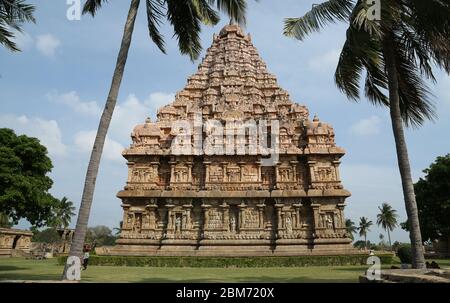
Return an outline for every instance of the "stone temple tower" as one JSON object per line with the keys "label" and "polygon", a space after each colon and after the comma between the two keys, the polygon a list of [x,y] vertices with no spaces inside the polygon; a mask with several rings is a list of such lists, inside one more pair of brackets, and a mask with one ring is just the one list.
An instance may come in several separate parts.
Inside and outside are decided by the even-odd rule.
{"label": "stone temple tower", "polygon": [[[196,73],[188,78],[186,87],[177,94],[173,102],[159,109],[156,123],[149,119],[143,124],[135,127],[131,135],[132,145],[122,153],[128,162],[129,172],[125,188],[117,194],[122,201],[123,219],[121,234],[116,246],[105,250],[103,254],[122,255],[248,256],[320,254],[338,254],[351,252],[351,241],[346,232],[344,215],[345,199],[351,195],[341,184],[339,172],[340,159],[346,152],[336,145],[333,127],[314,117],[311,121],[307,107],[292,102],[289,93],[278,86],[276,77],[268,72],[249,35],[245,35],[239,25],[227,25],[216,35]],[[238,126],[249,121],[267,121],[266,132],[244,130],[243,136],[236,136]],[[199,142],[201,146],[222,144],[226,151],[213,153],[191,148]],[[212,130],[204,126],[212,121],[224,127],[224,132],[211,135]],[[265,153],[253,145],[265,140],[269,142]],[[181,152],[173,150],[175,140],[187,149]],[[186,130],[179,126],[190,122],[193,127]],[[240,148],[246,148],[252,152],[243,153],[235,152]],[[238,122],[229,126],[228,121]]]}

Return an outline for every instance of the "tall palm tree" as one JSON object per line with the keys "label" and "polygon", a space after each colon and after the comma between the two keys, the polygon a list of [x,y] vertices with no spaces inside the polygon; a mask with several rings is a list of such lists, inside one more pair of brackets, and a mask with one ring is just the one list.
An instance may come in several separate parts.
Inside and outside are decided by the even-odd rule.
{"label": "tall palm tree", "polygon": [[379,226],[381,225],[383,229],[387,231],[388,234],[388,238],[390,247],[392,247],[390,232],[394,230],[398,225],[397,219],[398,217],[397,212],[396,210],[392,208],[392,206],[387,203],[383,203],[381,207],[378,207],[378,208],[380,212],[377,216],[377,225]]}
{"label": "tall palm tree", "polygon": [[388,107],[390,113],[406,209],[410,225],[410,238],[412,246],[414,268],[425,268],[425,263],[417,209],[407,147],[404,134],[403,126],[420,126],[425,120],[434,118],[434,108],[429,98],[430,92],[422,76],[435,81],[432,66],[435,65],[450,73],[450,0],[382,0],[380,20],[374,20],[370,4],[362,0],[329,0],[315,6],[301,18],[289,18],[285,20],[285,35],[302,40],[309,34],[320,30],[323,26],[338,21],[348,22],[349,26],[346,34],[346,38],[335,74],[335,83],[352,100],[359,100],[361,77],[365,71],[366,77],[364,87],[365,94],[371,103]]}
{"label": "tall palm tree", "polygon": [[364,237],[365,245],[366,251],[367,249],[367,234],[370,230],[370,228],[373,224],[373,222],[369,220],[365,217],[361,217],[360,220],[358,229],[359,231],[359,235],[360,237]]}
{"label": "tall palm tree", "polygon": [[59,223],[57,227],[62,228],[66,228],[70,225],[71,219],[75,214],[75,212],[76,208],[73,206],[73,202],[69,200],[68,199],[67,197],[63,197],[60,201],[59,205],[56,211]]}
{"label": "tall palm tree", "polygon": [[[161,51],[165,53],[164,37],[160,33],[159,28],[163,21],[167,20],[173,27],[174,35],[178,40],[178,46],[181,53],[189,56],[192,61],[197,59],[202,49],[199,36],[201,29],[201,23],[208,25],[216,25],[219,21],[218,12],[212,8],[214,4],[218,11],[225,12],[232,20],[242,24],[245,23],[246,0],[145,0],[149,34],[151,39]],[[141,0],[131,0],[118,57],[108,97],[101,117],[88,166],[73,242],[69,255],[81,257],[84,242],[87,230],[88,221],[99,167],[106,136],[115,107],[127,59],[133,33],[136,18]],[[107,0],[87,0],[82,11],[95,17],[96,13]],[[67,269],[71,264],[66,264],[63,275],[63,279],[67,279]]]}
{"label": "tall palm tree", "polygon": [[346,219],[345,222],[346,230],[351,239],[354,240],[354,236],[353,234],[357,232],[358,229],[357,228],[354,222],[350,219]]}
{"label": "tall palm tree", "polygon": [[31,22],[35,23],[34,13],[35,9],[34,5],[26,4],[24,0],[0,0],[0,44],[4,45],[8,49],[12,51],[20,51],[20,50],[14,41],[15,35],[12,30],[15,30],[22,33],[22,27],[23,23],[27,22]]}

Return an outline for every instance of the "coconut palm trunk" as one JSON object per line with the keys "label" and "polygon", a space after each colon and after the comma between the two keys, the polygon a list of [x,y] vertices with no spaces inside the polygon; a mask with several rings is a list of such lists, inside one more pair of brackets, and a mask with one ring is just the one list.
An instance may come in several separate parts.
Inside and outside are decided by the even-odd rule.
{"label": "coconut palm trunk", "polygon": [[397,75],[396,60],[393,41],[391,37],[386,37],[383,45],[383,49],[386,63],[386,68],[389,84],[389,92],[390,112],[398,162],[401,178],[406,210],[410,226],[410,237],[412,248],[412,256],[413,254],[412,267],[418,269],[425,268],[425,261],[423,251],[423,247],[418,216],[418,211],[415,196],[406,142],[403,127],[403,121],[401,115],[399,92],[399,84]]}
{"label": "coconut palm trunk", "polygon": [[390,234],[390,230],[388,228],[387,231],[388,234],[389,246],[392,251],[392,246]]}
{"label": "coconut palm trunk", "polygon": [[[98,172],[102,153],[104,146],[108,129],[112,118],[125,68],[134,28],[136,18],[140,2],[140,0],[132,0],[124,30],[122,41],[110,89],[108,97],[101,117],[93,147],[86,175],[83,193],[72,244],[70,249],[69,256],[73,256],[82,257],[84,243],[88,225],[88,221]],[[63,275],[63,279],[68,279],[67,274],[68,263],[66,265]]]}

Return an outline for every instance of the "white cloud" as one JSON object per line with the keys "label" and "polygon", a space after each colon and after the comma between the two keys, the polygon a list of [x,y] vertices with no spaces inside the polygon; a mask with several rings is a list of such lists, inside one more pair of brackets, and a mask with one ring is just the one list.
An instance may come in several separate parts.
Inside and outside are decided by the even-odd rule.
{"label": "white cloud", "polygon": [[[116,105],[108,134],[110,138],[116,140],[126,146],[130,141],[130,135],[133,129],[136,125],[144,123],[145,119],[150,116],[154,119],[156,116],[157,109],[164,105],[169,103],[174,100],[175,95],[171,93],[156,92],[149,95],[147,99],[141,101],[136,95],[130,94],[123,102]],[[74,91],[61,94],[55,91],[46,95],[48,99],[53,102],[64,105],[79,113],[92,116],[99,120],[102,110],[96,101],[92,101],[88,102],[82,101],[77,92]]]}
{"label": "white cloud", "polygon": [[44,55],[49,57],[53,57],[55,54],[56,50],[61,44],[60,40],[59,40],[54,36],[51,34],[43,34],[45,35],[41,35],[37,36],[36,46],[39,51]]}
{"label": "white cloud", "polygon": [[59,156],[65,155],[67,151],[67,146],[62,143],[62,134],[57,122],[54,120],[47,120],[36,117],[29,118],[24,115],[20,116],[10,115],[0,115],[0,121],[1,127],[7,127],[13,129],[18,134],[24,134],[28,136],[35,137],[39,139],[43,145],[47,147],[50,155]]}
{"label": "white cloud", "polygon": [[380,133],[381,122],[382,122],[380,118],[377,116],[373,116],[368,118],[359,121],[353,125],[352,125],[350,129],[351,133],[362,136],[365,136],[376,135]]}
{"label": "white cloud", "polygon": [[340,50],[336,49],[332,49],[327,52],[320,55],[316,56],[309,60],[308,65],[311,70],[320,71],[325,71],[334,70],[336,67],[339,60],[340,54]]}
{"label": "white cloud", "polygon": [[94,101],[87,102],[83,102],[77,93],[77,92],[73,91],[66,93],[60,94],[55,91],[47,94],[47,98],[51,101],[56,103],[63,104],[69,107],[78,113],[95,116],[97,117],[101,115],[101,110],[97,103]]}
{"label": "white cloud", "polygon": [[145,104],[151,107],[155,111],[160,107],[170,103],[170,102],[174,101],[175,97],[175,94],[171,93],[155,92],[157,93],[154,93],[150,94],[149,99],[145,101]]}
{"label": "white cloud", "polygon": [[[78,132],[75,136],[74,143],[77,150],[83,153],[90,153],[92,150],[93,144],[95,140],[96,134],[96,130],[90,131],[84,131]],[[103,151],[103,157],[108,160],[117,161],[125,161],[121,154],[124,148],[121,144],[107,137],[105,143]]]}
{"label": "white cloud", "polygon": [[150,94],[148,99],[141,101],[133,94],[129,95],[125,101],[125,102],[118,104],[115,109],[111,124],[111,136],[115,138],[120,142],[129,142],[131,132],[136,125],[144,123],[145,119],[150,116],[154,118],[158,108],[173,101],[175,96],[174,94],[170,94],[159,92]]}

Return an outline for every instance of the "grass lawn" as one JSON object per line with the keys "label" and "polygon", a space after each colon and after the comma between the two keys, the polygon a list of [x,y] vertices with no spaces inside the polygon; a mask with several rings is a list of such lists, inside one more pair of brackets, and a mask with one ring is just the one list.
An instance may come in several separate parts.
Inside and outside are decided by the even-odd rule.
{"label": "grass lawn", "polygon": [[[339,266],[301,267],[291,268],[287,267],[273,268],[170,268],[95,266],[90,266],[87,271],[82,271],[82,280],[86,282],[170,282],[293,282],[345,282],[356,283],[360,274],[365,272],[368,266]],[[56,259],[44,260],[29,260],[18,258],[0,258],[0,280],[59,280],[63,267],[57,264]],[[436,260],[443,267],[450,267],[450,260]]]}

